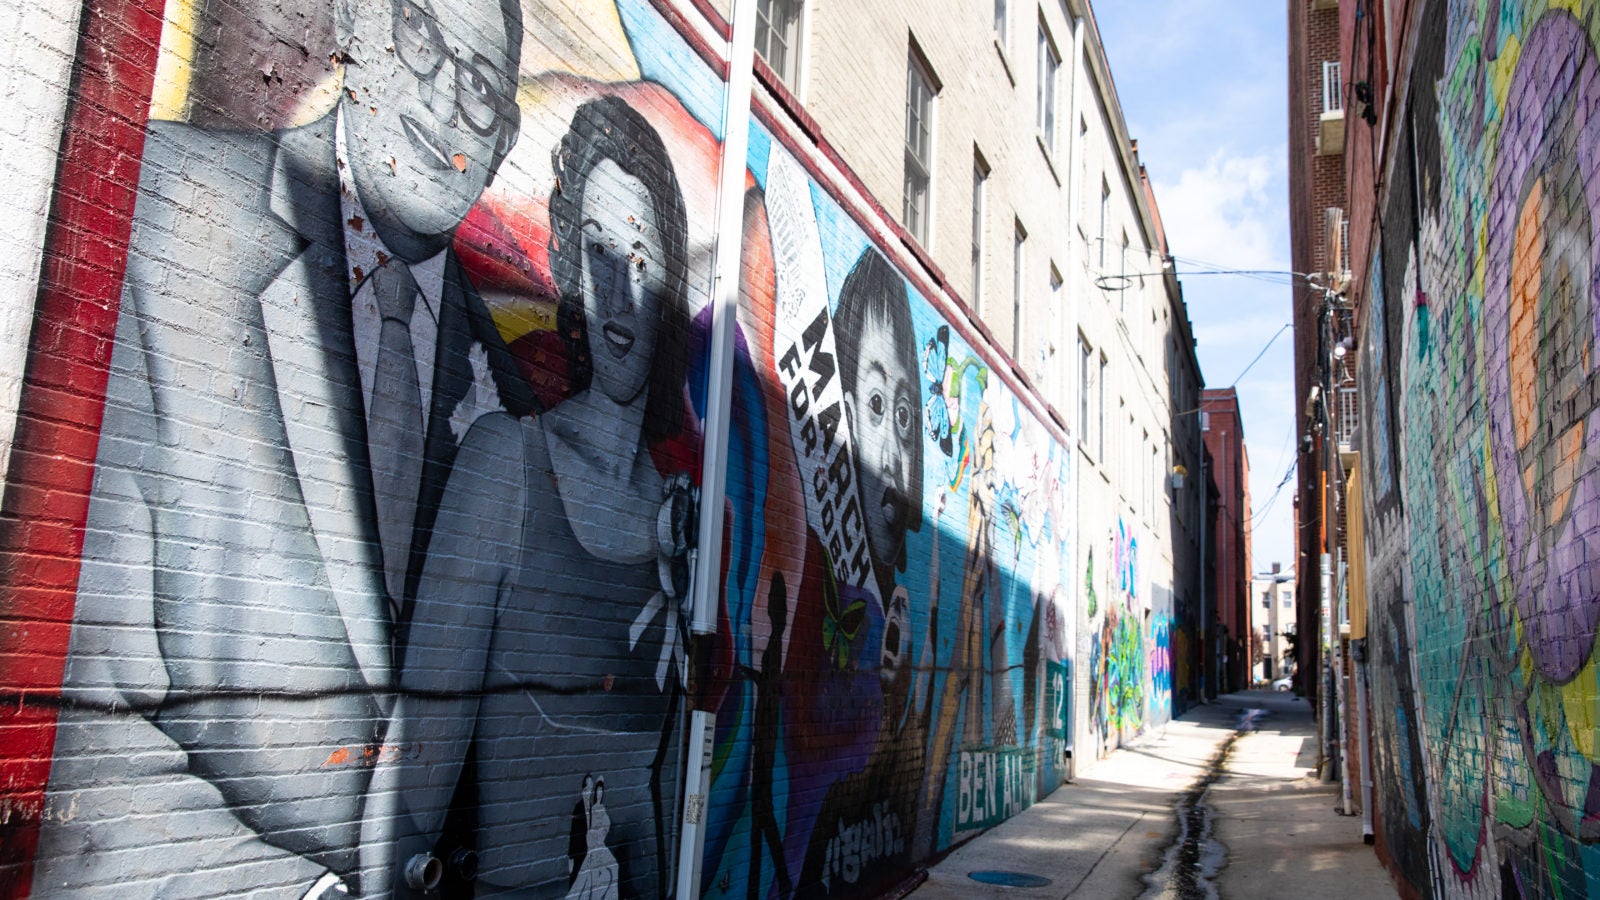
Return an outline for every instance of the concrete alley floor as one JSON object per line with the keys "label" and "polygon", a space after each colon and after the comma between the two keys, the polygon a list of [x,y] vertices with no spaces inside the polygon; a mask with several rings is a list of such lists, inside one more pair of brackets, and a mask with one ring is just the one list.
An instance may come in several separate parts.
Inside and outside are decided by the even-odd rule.
{"label": "concrete alley floor", "polygon": [[[1124,900],[1133,898],[1245,900],[1284,897],[1304,899],[1398,896],[1371,847],[1362,841],[1360,817],[1338,815],[1339,787],[1316,779],[1316,729],[1309,704],[1291,694],[1248,690],[1197,708],[1079,773],[1078,778],[1019,815],[959,847],[929,870],[927,880],[908,895],[915,900],[961,900],[990,897],[1042,897]],[[1196,800],[1209,811],[1211,842],[1190,841],[1188,867],[1171,863],[1182,841],[1180,817],[1198,826],[1206,812],[1183,815],[1183,808]],[[1049,884],[1036,887],[997,886],[973,880],[969,874],[988,870],[1048,878]],[[1239,725],[1250,709],[1260,710],[1242,732]],[[1219,769],[1212,763],[1226,746],[1229,756]]]}

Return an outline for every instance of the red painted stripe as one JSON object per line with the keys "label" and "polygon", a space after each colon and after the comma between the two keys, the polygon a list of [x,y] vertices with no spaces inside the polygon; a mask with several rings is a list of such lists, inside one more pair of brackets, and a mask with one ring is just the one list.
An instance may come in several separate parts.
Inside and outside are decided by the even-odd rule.
{"label": "red painted stripe", "polygon": [[[730,63],[723,55],[727,48],[719,50],[711,45],[676,7],[671,4],[671,0],[650,0],[651,6],[690,46],[725,84],[729,78]],[[706,17],[713,28],[726,41],[731,40],[731,28],[724,19],[722,26],[718,26],[717,22],[720,17],[711,9]],[[705,15],[708,11],[703,7],[699,10]]]}
{"label": "red painted stripe", "polygon": [[8,696],[0,712],[0,897],[28,896],[56,728],[56,711],[68,642],[113,337],[122,284],[163,16],[163,0],[85,0],[80,20],[78,58],[68,103],[16,432],[0,516],[0,686]]}
{"label": "red painted stripe", "polygon": [[708,0],[692,0],[693,4],[715,31],[721,36],[724,41],[731,41],[732,31],[731,22]]}

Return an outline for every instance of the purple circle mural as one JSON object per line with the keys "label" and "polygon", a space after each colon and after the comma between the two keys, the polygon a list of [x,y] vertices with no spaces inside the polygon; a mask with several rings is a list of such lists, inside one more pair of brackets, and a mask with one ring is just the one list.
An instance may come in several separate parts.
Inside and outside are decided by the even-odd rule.
{"label": "purple circle mural", "polygon": [[1560,13],[1544,18],[1527,38],[1507,99],[1489,196],[1485,280],[1490,436],[1510,575],[1528,647],[1540,674],[1558,683],[1570,680],[1590,657],[1600,615],[1600,429],[1595,355],[1600,301],[1600,248],[1592,233],[1600,203],[1600,163],[1600,69],[1580,24]]}

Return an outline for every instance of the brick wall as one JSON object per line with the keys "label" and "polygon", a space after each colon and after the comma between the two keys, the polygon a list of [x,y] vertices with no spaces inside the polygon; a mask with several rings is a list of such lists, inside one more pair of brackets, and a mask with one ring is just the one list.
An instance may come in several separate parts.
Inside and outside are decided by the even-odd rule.
{"label": "brick wall", "polygon": [[1587,522],[1596,502],[1595,395],[1590,389],[1595,337],[1596,175],[1592,110],[1600,72],[1594,4],[1502,3],[1485,19],[1477,7],[1431,2],[1417,7],[1396,83],[1409,88],[1383,100],[1392,124],[1380,152],[1380,191],[1371,182],[1351,185],[1380,198],[1371,254],[1358,289],[1367,312],[1359,358],[1364,410],[1362,441],[1370,604],[1368,641],[1381,850],[1409,892],[1431,896],[1561,896],[1584,892],[1596,877],[1593,822],[1600,811],[1592,707],[1600,692],[1593,655],[1597,630],[1593,585],[1598,550]]}
{"label": "brick wall", "polygon": [[[1155,598],[1137,525],[1094,531],[1077,569],[1075,465],[1043,403],[927,278],[829,148],[801,139],[772,97],[758,98],[746,170],[739,313],[731,386],[718,398],[708,388],[712,258],[734,248],[715,232],[724,69],[713,37],[727,24],[704,5],[355,2],[348,22],[311,3],[283,3],[253,17],[219,6],[159,8],[90,0],[78,50],[0,531],[2,713],[0,887],[8,896],[467,895],[480,891],[669,896],[686,808],[704,829],[702,893],[867,896],[904,878],[929,857],[1017,812],[1059,785],[1073,734],[1130,735],[1170,715],[1172,597]],[[732,410],[726,508],[715,636],[691,641],[686,629],[705,423],[712,402]],[[685,718],[691,708],[716,715],[707,795],[685,798]],[[1099,629],[1075,650],[1080,585]],[[1070,703],[1087,677],[1090,709]]]}
{"label": "brick wall", "polygon": [[[1324,210],[1344,206],[1343,156],[1317,152],[1323,101],[1323,62],[1339,60],[1339,16],[1337,8],[1316,9],[1312,0],[1289,0],[1289,87],[1291,260],[1295,272],[1308,273],[1327,271]],[[1322,596],[1320,579],[1323,538],[1323,474],[1333,450],[1313,426],[1317,420],[1308,415],[1307,398],[1319,379],[1319,362],[1328,352],[1320,337],[1325,299],[1322,290],[1297,278],[1293,308],[1297,434],[1302,437],[1298,479],[1297,621],[1302,629],[1317,629]],[[1297,647],[1299,686],[1315,703],[1319,690],[1318,680],[1311,676],[1322,669],[1317,641],[1303,641]]]}
{"label": "brick wall", "polygon": [[37,7],[21,12],[20,18],[0,41],[6,59],[14,60],[7,72],[12,84],[3,102],[5,126],[0,132],[0,150],[8,160],[12,178],[0,214],[9,225],[0,239],[0,333],[5,336],[0,342],[0,481],[4,480],[26,355],[30,319],[38,284],[51,187],[60,143],[40,137],[59,135],[64,115],[78,21],[78,10]]}

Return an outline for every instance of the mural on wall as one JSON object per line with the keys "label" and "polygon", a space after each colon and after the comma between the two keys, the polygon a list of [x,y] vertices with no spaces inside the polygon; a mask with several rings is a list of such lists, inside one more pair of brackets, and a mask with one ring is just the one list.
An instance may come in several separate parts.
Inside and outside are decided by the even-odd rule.
{"label": "mural on wall", "polygon": [[1149,684],[1146,719],[1149,726],[1155,727],[1167,723],[1174,714],[1174,647],[1173,643],[1174,619],[1172,593],[1164,588],[1152,586],[1151,614],[1149,618],[1149,633],[1146,640],[1147,659],[1145,669]]}
{"label": "mural on wall", "polygon": [[[549,55],[533,39],[573,30],[572,13],[498,0],[439,6],[420,0],[354,2],[337,22],[292,9],[258,27],[327,32],[337,69],[303,63],[273,99],[217,91],[219,47],[191,47],[192,32],[221,26],[168,20],[144,149],[48,788],[31,880],[35,895],[116,896],[288,890],[305,897],[517,890],[548,896],[667,895],[674,862],[686,669],[683,620],[698,487],[698,420],[688,389],[704,289],[717,143],[705,124],[662,86],[616,68],[617,52],[575,55],[561,71],[529,68]],[[590,16],[627,49],[621,12]]]}
{"label": "mural on wall", "polygon": [[800,159],[759,124],[753,127],[743,273],[741,371],[748,386],[734,408],[739,482],[755,485],[747,517],[761,521],[761,533],[736,538],[734,558],[743,576],[729,579],[726,601],[731,657],[710,693],[718,717],[702,887],[707,896],[869,896],[892,885],[963,832],[986,828],[1016,813],[1061,782],[1060,757],[1070,735],[1071,672],[1064,631],[1070,612],[1063,583],[1071,537],[1068,456],[1001,381],[814,180]]}
{"label": "mural on wall", "polygon": [[[120,302],[43,806],[23,822],[38,850],[3,876],[15,894],[105,896],[272,892],[309,898],[510,892],[543,897],[671,896],[675,884],[684,716],[692,704],[717,713],[702,889],[707,895],[866,896],[911,874],[915,863],[1019,811],[1059,785],[1073,729],[1071,455],[966,337],[870,238],[868,223],[830,197],[804,152],[751,125],[719,628],[703,658],[689,659],[687,596],[697,524],[722,89],[713,55],[645,0],[568,6],[535,0],[356,0],[337,9],[289,2],[262,13],[176,3],[162,32]],[[1106,554],[1119,619],[1117,725],[1144,721],[1146,649],[1164,647],[1138,597],[1135,540]],[[298,49],[261,51],[291,33]]]}
{"label": "mural on wall", "polygon": [[[1146,728],[1155,698],[1153,692],[1161,685],[1165,685],[1165,706],[1157,711],[1163,720],[1170,717],[1170,666],[1159,683],[1152,681],[1152,656],[1155,634],[1154,615],[1144,586],[1138,539],[1133,527],[1120,517],[1105,543],[1110,569],[1107,579],[1108,600],[1089,607],[1103,606],[1098,615],[1090,611],[1088,666],[1090,670],[1090,728],[1097,742],[1097,751],[1102,757]],[[1085,580],[1093,582],[1092,554]]]}
{"label": "mural on wall", "polygon": [[[1369,409],[1388,410],[1385,384],[1393,384],[1395,444],[1371,433],[1379,474],[1368,516],[1373,575],[1372,656],[1382,820],[1388,851],[1398,870],[1420,889],[1447,896],[1576,896],[1600,875],[1600,755],[1594,729],[1600,686],[1593,653],[1597,631],[1595,518],[1600,501],[1594,359],[1600,242],[1594,232],[1600,170],[1600,64],[1594,3],[1429,3],[1423,8],[1409,116],[1402,130],[1372,282],[1375,306],[1362,359]],[[1384,460],[1394,464],[1399,495],[1388,496]],[[1390,419],[1368,417],[1385,431]]]}

